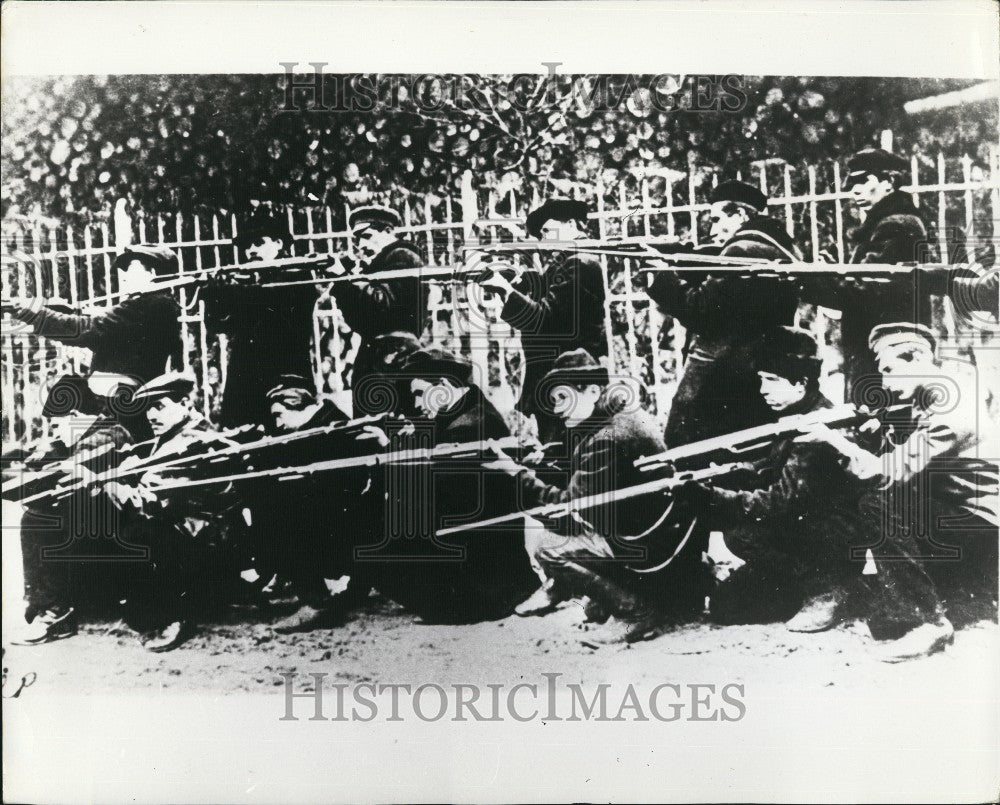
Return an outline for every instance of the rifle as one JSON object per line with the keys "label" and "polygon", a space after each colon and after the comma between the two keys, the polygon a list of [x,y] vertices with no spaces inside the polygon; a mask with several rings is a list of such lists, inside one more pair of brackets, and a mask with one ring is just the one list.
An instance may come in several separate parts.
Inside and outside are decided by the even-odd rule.
{"label": "rifle", "polygon": [[303,285],[320,285],[324,286],[346,282],[379,282],[415,278],[424,282],[451,283],[477,283],[488,277],[495,271],[501,271],[512,268],[511,264],[499,262],[476,268],[460,270],[460,266],[422,266],[400,269],[395,269],[367,274],[348,274],[332,277],[325,277],[297,280],[277,281],[260,284],[263,288],[288,287]]}
{"label": "rifle", "polygon": [[[63,498],[88,486],[93,486],[151,472],[180,471],[195,463],[219,463],[232,456],[243,455],[267,448],[346,430],[365,425],[384,421],[386,416],[367,416],[361,418],[290,433],[267,437],[251,442],[238,442],[226,447],[200,451],[201,444],[193,442],[187,451],[172,454],[168,457],[153,456],[124,468],[116,468],[96,475],[87,482],[79,481],[71,485],[43,491],[22,500],[23,505],[51,497],[56,500]],[[257,431],[256,426],[243,426],[218,433],[218,438],[228,440]]]}
{"label": "rifle", "polygon": [[[196,285],[204,284],[210,280],[231,273],[266,271],[280,269],[288,271],[307,270],[323,270],[345,256],[338,253],[334,254],[301,257],[281,258],[270,261],[219,266],[159,275],[148,289],[138,292],[134,295],[144,295]],[[60,303],[59,307],[65,312],[81,312],[101,303],[111,302],[123,296],[120,292],[106,294],[88,299],[76,306]],[[5,298],[0,303],[4,314],[11,313],[16,306],[13,299]],[[316,282],[314,279],[305,282]]]}
{"label": "rifle", "polygon": [[[491,445],[500,450],[538,449],[537,445],[526,445],[513,436],[487,442],[479,441],[438,445],[433,448],[414,448],[313,462],[302,466],[288,466],[246,471],[227,475],[203,478],[171,480],[153,487],[153,491],[168,490],[267,478],[275,478],[281,481],[299,480],[315,474],[340,470],[387,465],[409,465],[433,463],[445,459],[452,461],[472,460],[479,461],[493,461],[496,457],[492,450]],[[485,460],[481,454],[490,451]]]}
{"label": "rifle", "polygon": [[[642,471],[658,470],[684,460],[702,457],[721,452],[731,455],[741,455],[765,447],[779,439],[801,434],[822,425],[833,429],[851,427],[871,418],[871,414],[860,411],[850,404],[841,404],[828,409],[784,417],[772,424],[763,425],[684,445],[656,454],[639,458],[634,465]],[[905,410],[907,406],[890,406],[885,412],[896,412]]]}
{"label": "rifle", "polygon": [[92,450],[88,450],[83,460],[78,455],[53,461],[36,470],[27,470],[11,473],[2,485],[2,499],[9,500],[25,504],[47,496],[57,484],[70,475],[73,468],[81,465],[86,466],[113,450],[114,444],[106,444]]}
{"label": "rifle", "polygon": [[657,492],[666,492],[689,481],[700,481],[719,477],[749,467],[745,462],[733,462],[726,464],[690,471],[632,486],[623,487],[569,501],[542,505],[477,521],[439,529],[435,534],[440,537],[510,522],[526,517],[551,519],[573,517],[583,520],[580,512]]}
{"label": "rifle", "polygon": [[654,272],[663,271],[749,274],[747,268],[767,266],[767,272],[753,271],[754,277],[768,272],[780,275],[831,274],[871,276],[907,274],[920,270],[968,269],[965,265],[954,266],[943,263],[916,263],[882,264],[868,263],[856,264],[817,262],[777,262],[770,259],[699,254],[695,252],[662,252],[655,249],[656,244],[676,245],[676,240],[651,238],[630,238],[620,240],[606,241],[587,239],[564,242],[506,243],[471,246],[465,246],[466,250],[499,253],[526,251],[553,252],[577,252],[602,256],[662,262],[664,266],[646,266],[641,270]]}

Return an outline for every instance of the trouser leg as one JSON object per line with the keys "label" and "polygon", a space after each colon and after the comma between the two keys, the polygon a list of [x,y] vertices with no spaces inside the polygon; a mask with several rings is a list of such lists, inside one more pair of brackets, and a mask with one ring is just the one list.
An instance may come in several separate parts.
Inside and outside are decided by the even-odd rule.
{"label": "trouser leg", "polygon": [[643,608],[643,601],[634,590],[629,578],[629,572],[614,555],[606,539],[595,535],[582,535],[567,538],[562,545],[543,548],[536,555],[539,564],[550,579],[550,596],[555,600],[567,600],[574,597],[585,596],[591,597],[607,607],[612,613],[622,617],[636,616]]}
{"label": "trouser leg", "polygon": [[943,608],[934,583],[922,565],[914,556],[911,548],[903,540],[896,540],[891,553],[885,557],[874,560],[875,572],[858,576],[865,614],[872,634],[878,639],[889,639],[897,637],[909,630],[924,623],[933,622],[942,616]]}
{"label": "trouser leg", "polygon": [[20,535],[25,596],[27,604],[26,616],[30,620],[38,613],[55,606],[67,606],[71,604],[68,563],[45,556],[66,543],[67,535],[61,517],[56,513],[46,513],[27,509],[23,515],[20,527]]}

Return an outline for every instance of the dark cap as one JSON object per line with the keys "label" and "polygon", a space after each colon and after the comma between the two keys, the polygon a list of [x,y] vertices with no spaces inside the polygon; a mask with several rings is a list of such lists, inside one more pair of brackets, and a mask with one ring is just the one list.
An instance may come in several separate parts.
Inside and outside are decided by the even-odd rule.
{"label": "dark cap", "polygon": [[566,199],[549,199],[537,208],[529,213],[526,220],[526,227],[528,234],[536,238],[540,238],[545,224],[551,220],[563,222],[575,221],[586,222],[589,208],[586,202]]}
{"label": "dark cap", "polygon": [[871,330],[868,341],[869,348],[876,353],[886,349],[902,345],[918,345],[931,348],[932,353],[936,348],[936,337],[930,328],[921,324],[909,322],[893,322],[878,325]]}
{"label": "dark cap", "polygon": [[348,216],[348,229],[352,231],[360,226],[370,226],[386,230],[392,230],[402,225],[402,220],[398,213],[387,207],[372,205],[357,208],[351,211]]}
{"label": "dark cap", "polygon": [[587,350],[580,348],[575,350],[564,352],[555,359],[552,368],[540,379],[536,393],[540,406],[549,407],[549,396],[554,388],[561,385],[597,385],[605,388],[609,382],[609,374],[607,368],[596,360]]}
{"label": "dark cap", "polygon": [[177,401],[181,401],[191,393],[195,386],[195,379],[192,374],[181,372],[168,372],[150,381],[139,388],[133,395],[133,400],[137,401],[141,400],[152,401],[163,398],[167,398]]}
{"label": "dark cap", "polygon": [[416,336],[406,331],[396,331],[378,336],[372,340],[369,351],[373,367],[375,372],[383,374],[393,372],[401,367],[409,356],[421,349],[420,342]]}
{"label": "dark cap", "polygon": [[281,374],[274,386],[267,391],[265,397],[269,401],[293,398],[299,400],[310,398],[315,399],[315,383],[298,374]]}
{"label": "dark cap", "polygon": [[157,275],[178,273],[179,269],[179,261],[177,255],[170,249],[164,246],[152,245],[137,245],[126,247],[123,252],[116,257],[113,262],[113,268],[124,270],[134,260],[139,260]]}
{"label": "dark cap", "polygon": [[820,375],[822,361],[818,354],[818,345],[812,334],[805,330],[788,326],[774,328],[764,333],[758,341],[754,367],[756,371],[775,374],[794,382],[804,377],[816,381]]}
{"label": "dark cap", "polygon": [[760,212],[766,209],[768,200],[766,195],[759,189],[749,184],[739,181],[731,180],[720,183],[710,194],[710,203],[725,202],[730,202],[748,205]]}
{"label": "dark cap", "polygon": [[889,173],[905,173],[910,167],[906,160],[880,148],[868,148],[860,151],[850,158],[847,164],[848,173],[844,185],[847,190],[853,185],[871,174],[879,176]]}
{"label": "dark cap", "polygon": [[442,349],[434,347],[420,348],[406,357],[401,369],[409,376],[438,379],[443,377],[454,380],[461,385],[467,385],[471,383],[473,365],[463,357]]}
{"label": "dark cap", "polygon": [[290,245],[293,239],[289,227],[287,219],[266,215],[262,215],[251,218],[239,229],[235,238],[235,242],[238,248],[244,249],[265,238],[283,242],[286,246]]}

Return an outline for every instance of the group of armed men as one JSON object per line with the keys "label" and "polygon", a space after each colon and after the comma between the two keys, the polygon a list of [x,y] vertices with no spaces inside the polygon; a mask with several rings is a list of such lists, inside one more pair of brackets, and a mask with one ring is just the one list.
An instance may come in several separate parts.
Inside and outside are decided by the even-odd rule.
{"label": "group of armed men", "polygon": [[[276,218],[250,221],[238,238],[251,282],[213,282],[204,289],[207,327],[226,336],[228,362],[218,423],[211,424],[192,406],[193,376],[166,370],[180,340],[179,307],[159,280],[178,271],[177,256],[162,246],[130,246],[116,260],[122,302],[92,316],[47,307],[15,307],[9,312],[35,334],[93,351],[89,374],[61,407],[54,388],[46,408],[52,417],[97,416],[84,433],[49,442],[36,466],[68,460],[77,491],[54,502],[25,504],[20,531],[27,605],[22,644],[35,645],[74,635],[81,608],[95,589],[124,607],[124,619],[152,652],[174,649],[217,607],[236,603],[263,608],[281,634],[339,626],[377,592],[427,621],[453,623],[547,614],[576,599],[611,640],[646,641],[699,617],[732,624],[784,621],[793,632],[819,632],[859,618],[867,622],[881,660],[899,661],[939,651],[954,637],[948,607],[965,596],[995,602],[998,534],[997,469],[983,443],[989,430],[969,392],[945,404],[929,388],[943,376],[930,319],[931,294],[955,294],[996,316],[996,272],[978,276],[932,267],[878,277],[850,272],[784,274],[753,262],[801,263],[802,256],[758,188],[726,180],[710,196],[711,245],[663,245],[663,262],[644,274],[650,300],[686,330],[685,362],[664,430],[608,366],[604,268],[597,256],[571,246],[588,235],[584,202],[551,198],[527,216],[525,231],[532,240],[568,244],[542,271],[485,270],[477,280],[521,339],[525,368],[517,412],[537,427],[538,444],[510,448],[511,424],[486,397],[470,360],[422,340],[427,321],[426,259],[395,232],[402,222],[390,208],[366,207],[352,211],[348,222],[360,267],[336,260],[311,283],[266,288],[252,268],[291,256],[292,237]],[[893,405],[846,431],[821,424],[777,434],[752,460],[726,473],[686,476],[669,461],[645,473],[641,459],[798,416],[818,418],[834,405],[820,391],[822,352],[811,332],[794,326],[800,301],[838,309],[848,399],[869,400],[874,387]],[[863,220],[843,263],[888,265],[921,261],[929,241],[921,215],[901,186],[907,163],[884,150],[865,149],[849,160],[847,186]],[[317,392],[311,360],[314,309],[320,292],[331,297],[360,344],[352,365],[350,414]],[[228,480],[199,484],[212,460],[187,464],[188,475],[155,472],[173,456],[238,454],[248,439],[307,432],[319,436],[292,443],[275,466],[353,457],[339,472],[263,473],[229,471]],[[451,444],[478,446],[473,461],[436,461],[434,451]],[[668,492],[635,493],[642,483],[675,476]],[[747,259],[746,272],[713,271],[708,256],[729,264]],[[392,463],[420,450],[428,461]],[[81,538],[104,527],[111,539]]]}

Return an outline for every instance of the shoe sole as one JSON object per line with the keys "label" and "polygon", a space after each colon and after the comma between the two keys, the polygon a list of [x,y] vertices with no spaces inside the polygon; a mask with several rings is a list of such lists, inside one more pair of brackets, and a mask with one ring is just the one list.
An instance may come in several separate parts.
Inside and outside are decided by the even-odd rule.
{"label": "shoe sole", "polygon": [[839,625],[844,621],[841,620],[836,620],[827,625],[810,628],[799,628],[785,624],[787,630],[794,633],[809,634],[813,634],[831,630]]}
{"label": "shoe sole", "polygon": [[11,639],[11,645],[24,646],[30,647],[43,645],[55,642],[76,636],[79,630],[72,630],[74,631],[61,633],[53,635],[47,635],[43,638],[36,641],[25,640]]}
{"label": "shoe sole", "polygon": [[927,650],[918,654],[890,656],[880,656],[878,659],[883,662],[890,664],[896,664],[929,656],[944,650],[948,646],[953,644],[954,640],[954,634],[941,638],[937,641]]}

